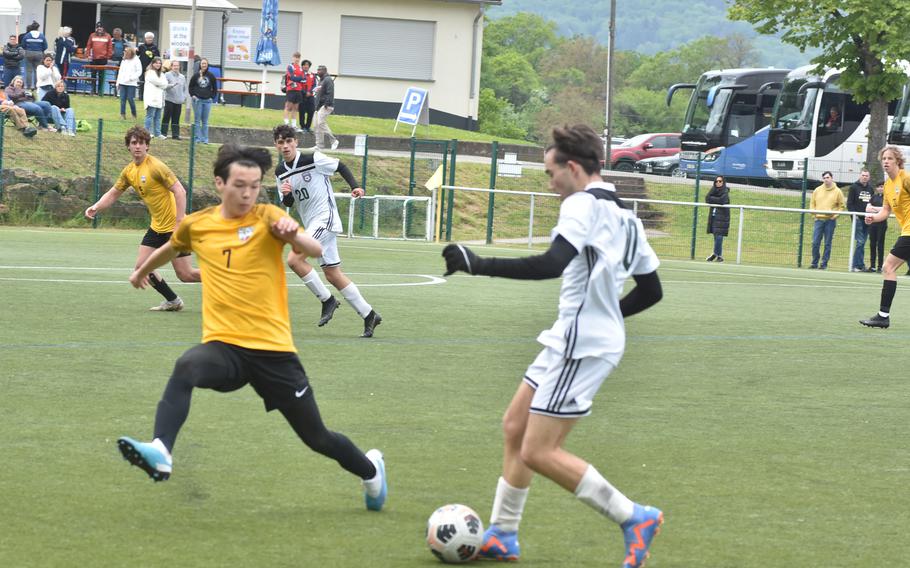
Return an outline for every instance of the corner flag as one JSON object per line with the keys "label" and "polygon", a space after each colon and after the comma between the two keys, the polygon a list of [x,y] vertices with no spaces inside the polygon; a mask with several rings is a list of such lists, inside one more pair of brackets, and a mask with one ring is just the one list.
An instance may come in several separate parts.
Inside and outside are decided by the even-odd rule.
{"label": "corner flag", "polygon": [[424,185],[426,189],[432,191],[433,189],[437,189],[442,186],[443,182],[443,168],[441,164],[435,172],[427,181]]}

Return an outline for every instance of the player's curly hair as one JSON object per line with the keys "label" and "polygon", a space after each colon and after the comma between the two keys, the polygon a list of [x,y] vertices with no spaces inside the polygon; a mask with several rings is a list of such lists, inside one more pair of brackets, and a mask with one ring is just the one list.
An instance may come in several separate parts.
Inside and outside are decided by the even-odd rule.
{"label": "player's curly hair", "polygon": [[226,181],[230,174],[230,166],[235,163],[239,165],[252,168],[257,167],[261,170],[263,177],[272,165],[272,160],[270,152],[264,148],[240,146],[232,144],[224,144],[219,150],[213,168],[214,175]]}
{"label": "player's curly hair", "polygon": [[883,156],[885,151],[890,151],[895,159],[899,168],[902,169],[904,168],[905,158],[902,151],[897,146],[891,145],[887,145],[879,151],[878,158],[880,162]]}
{"label": "player's curly hair", "polygon": [[546,152],[554,150],[553,158],[556,163],[563,164],[569,161],[573,161],[579,164],[587,174],[599,173],[603,159],[603,142],[599,135],[589,126],[584,124],[579,124],[572,126],[555,127],[552,132],[553,143],[546,148]]}
{"label": "player's curly hair", "polygon": [[129,147],[131,140],[135,138],[149,146],[151,138],[151,134],[144,127],[136,125],[127,130],[124,139],[126,147]]}
{"label": "player's curly hair", "polygon": [[296,132],[294,128],[287,124],[280,124],[273,129],[273,140],[286,139],[296,139]]}

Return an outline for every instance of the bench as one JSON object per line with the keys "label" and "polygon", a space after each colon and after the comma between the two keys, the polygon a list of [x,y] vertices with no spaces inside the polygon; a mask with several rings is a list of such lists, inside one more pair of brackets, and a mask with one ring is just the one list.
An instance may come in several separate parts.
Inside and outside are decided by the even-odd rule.
{"label": "bench", "polygon": [[[94,91],[94,84],[96,83],[97,79],[93,77],[69,76],[63,78],[68,83],[72,81],[73,82],[77,83],[77,87],[79,82],[84,82],[88,84],[88,94],[92,94]],[[73,92],[85,92],[76,88]]]}
{"label": "bench", "polygon": [[[260,97],[260,93],[255,91],[245,90],[241,90],[219,89],[219,95],[229,94],[232,95],[238,95],[240,98],[240,106],[242,107],[246,106],[245,101],[246,97],[254,96],[255,97]],[[226,104],[224,100],[223,96],[221,96],[221,104]]]}

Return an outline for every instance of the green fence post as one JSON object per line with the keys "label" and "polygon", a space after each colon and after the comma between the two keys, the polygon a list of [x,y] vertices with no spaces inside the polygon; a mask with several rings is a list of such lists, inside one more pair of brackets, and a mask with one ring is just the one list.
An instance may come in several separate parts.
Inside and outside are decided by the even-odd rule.
{"label": "green fence post", "polygon": [[490,188],[491,190],[488,195],[487,223],[486,240],[487,245],[492,244],[493,223],[494,213],[495,191],[495,186],[497,174],[498,154],[498,141],[493,140],[491,149]]}
{"label": "green fence post", "polygon": [[[801,268],[801,264],[804,245],[805,217],[805,213],[801,213],[800,216],[798,249],[797,254],[797,267]],[[804,158],[803,165],[803,175],[801,183],[801,192],[802,196],[801,201],[801,209],[806,209],[806,199],[808,180],[808,158]]]}
{"label": "green fence post", "polygon": [[364,152],[362,162],[361,186],[366,192],[367,182],[368,155],[368,135],[364,135]]}
{"label": "green fence post", "polygon": [[[96,203],[100,198],[100,182],[101,160],[103,125],[103,119],[99,118],[98,121],[98,125],[96,143],[96,161],[94,181],[94,199]],[[92,222],[92,227],[97,229],[98,219],[96,215]]]}
{"label": "green fence post", "polygon": [[[442,185],[446,185],[447,176],[449,165],[449,141],[440,141],[436,143],[442,148]],[[440,187],[437,193],[437,201],[440,205],[439,210],[439,222],[441,226],[447,208],[445,198],[447,191],[441,187]],[[440,228],[440,238],[442,238],[442,231]],[[434,226],[434,237],[435,235],[435,224]]]}
{"label": "green fence post", "polygon": [[2,173],[3,169],[3,153],[5,133],[5,120],[0,120],[0,202],[2,202],[4,193],[4,185]]}
{"label": "green fence post", "polygon": [[[448,203],[446,221],[446,240],[451,242],[451,234],[453,218],[454,196],[454,190],[450,190],[448,193]],[[457,139],[451,139],[451,159],[449,171],[449,181],[448,185],[453,186],[455,185],[455,177],[457,154]]]}
{"label": "green fence post", "polygon": [[416,139],[412,136],[410,139],[410,165],[409,182],[408,195],[411,196],[414,194],[414,188],[416,187],[415,174],[415,165],[416,143]]}
{"label": "green fence post", "polygon": [[[698,206],[696,205],[693,212],[693,220],[691,244],[690,259],[694,260],[695,254],[697,233],[698,215]],[[702,155],[699,151],[696,167],[696,170],[694,192],[694,197],[693,201],[697,204],[699,201],[700,179],[700,170],[702,159]]]}
{"label": "green fence post", "polygon": [[186,213],[189,214],[192,210],[193,187],[194,183],[195,134],[195,124],[192,124],[190,130],[190,146],[188,170],[187,191]]}

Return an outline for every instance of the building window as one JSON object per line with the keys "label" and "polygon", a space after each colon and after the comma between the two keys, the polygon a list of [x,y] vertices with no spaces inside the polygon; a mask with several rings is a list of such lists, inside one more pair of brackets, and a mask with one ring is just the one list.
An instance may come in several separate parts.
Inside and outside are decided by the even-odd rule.
{"label": "building window", "polygon": [[436,22],[428,21],[341,16],[341,26],[339,75],[426,81],[433,81]]}

